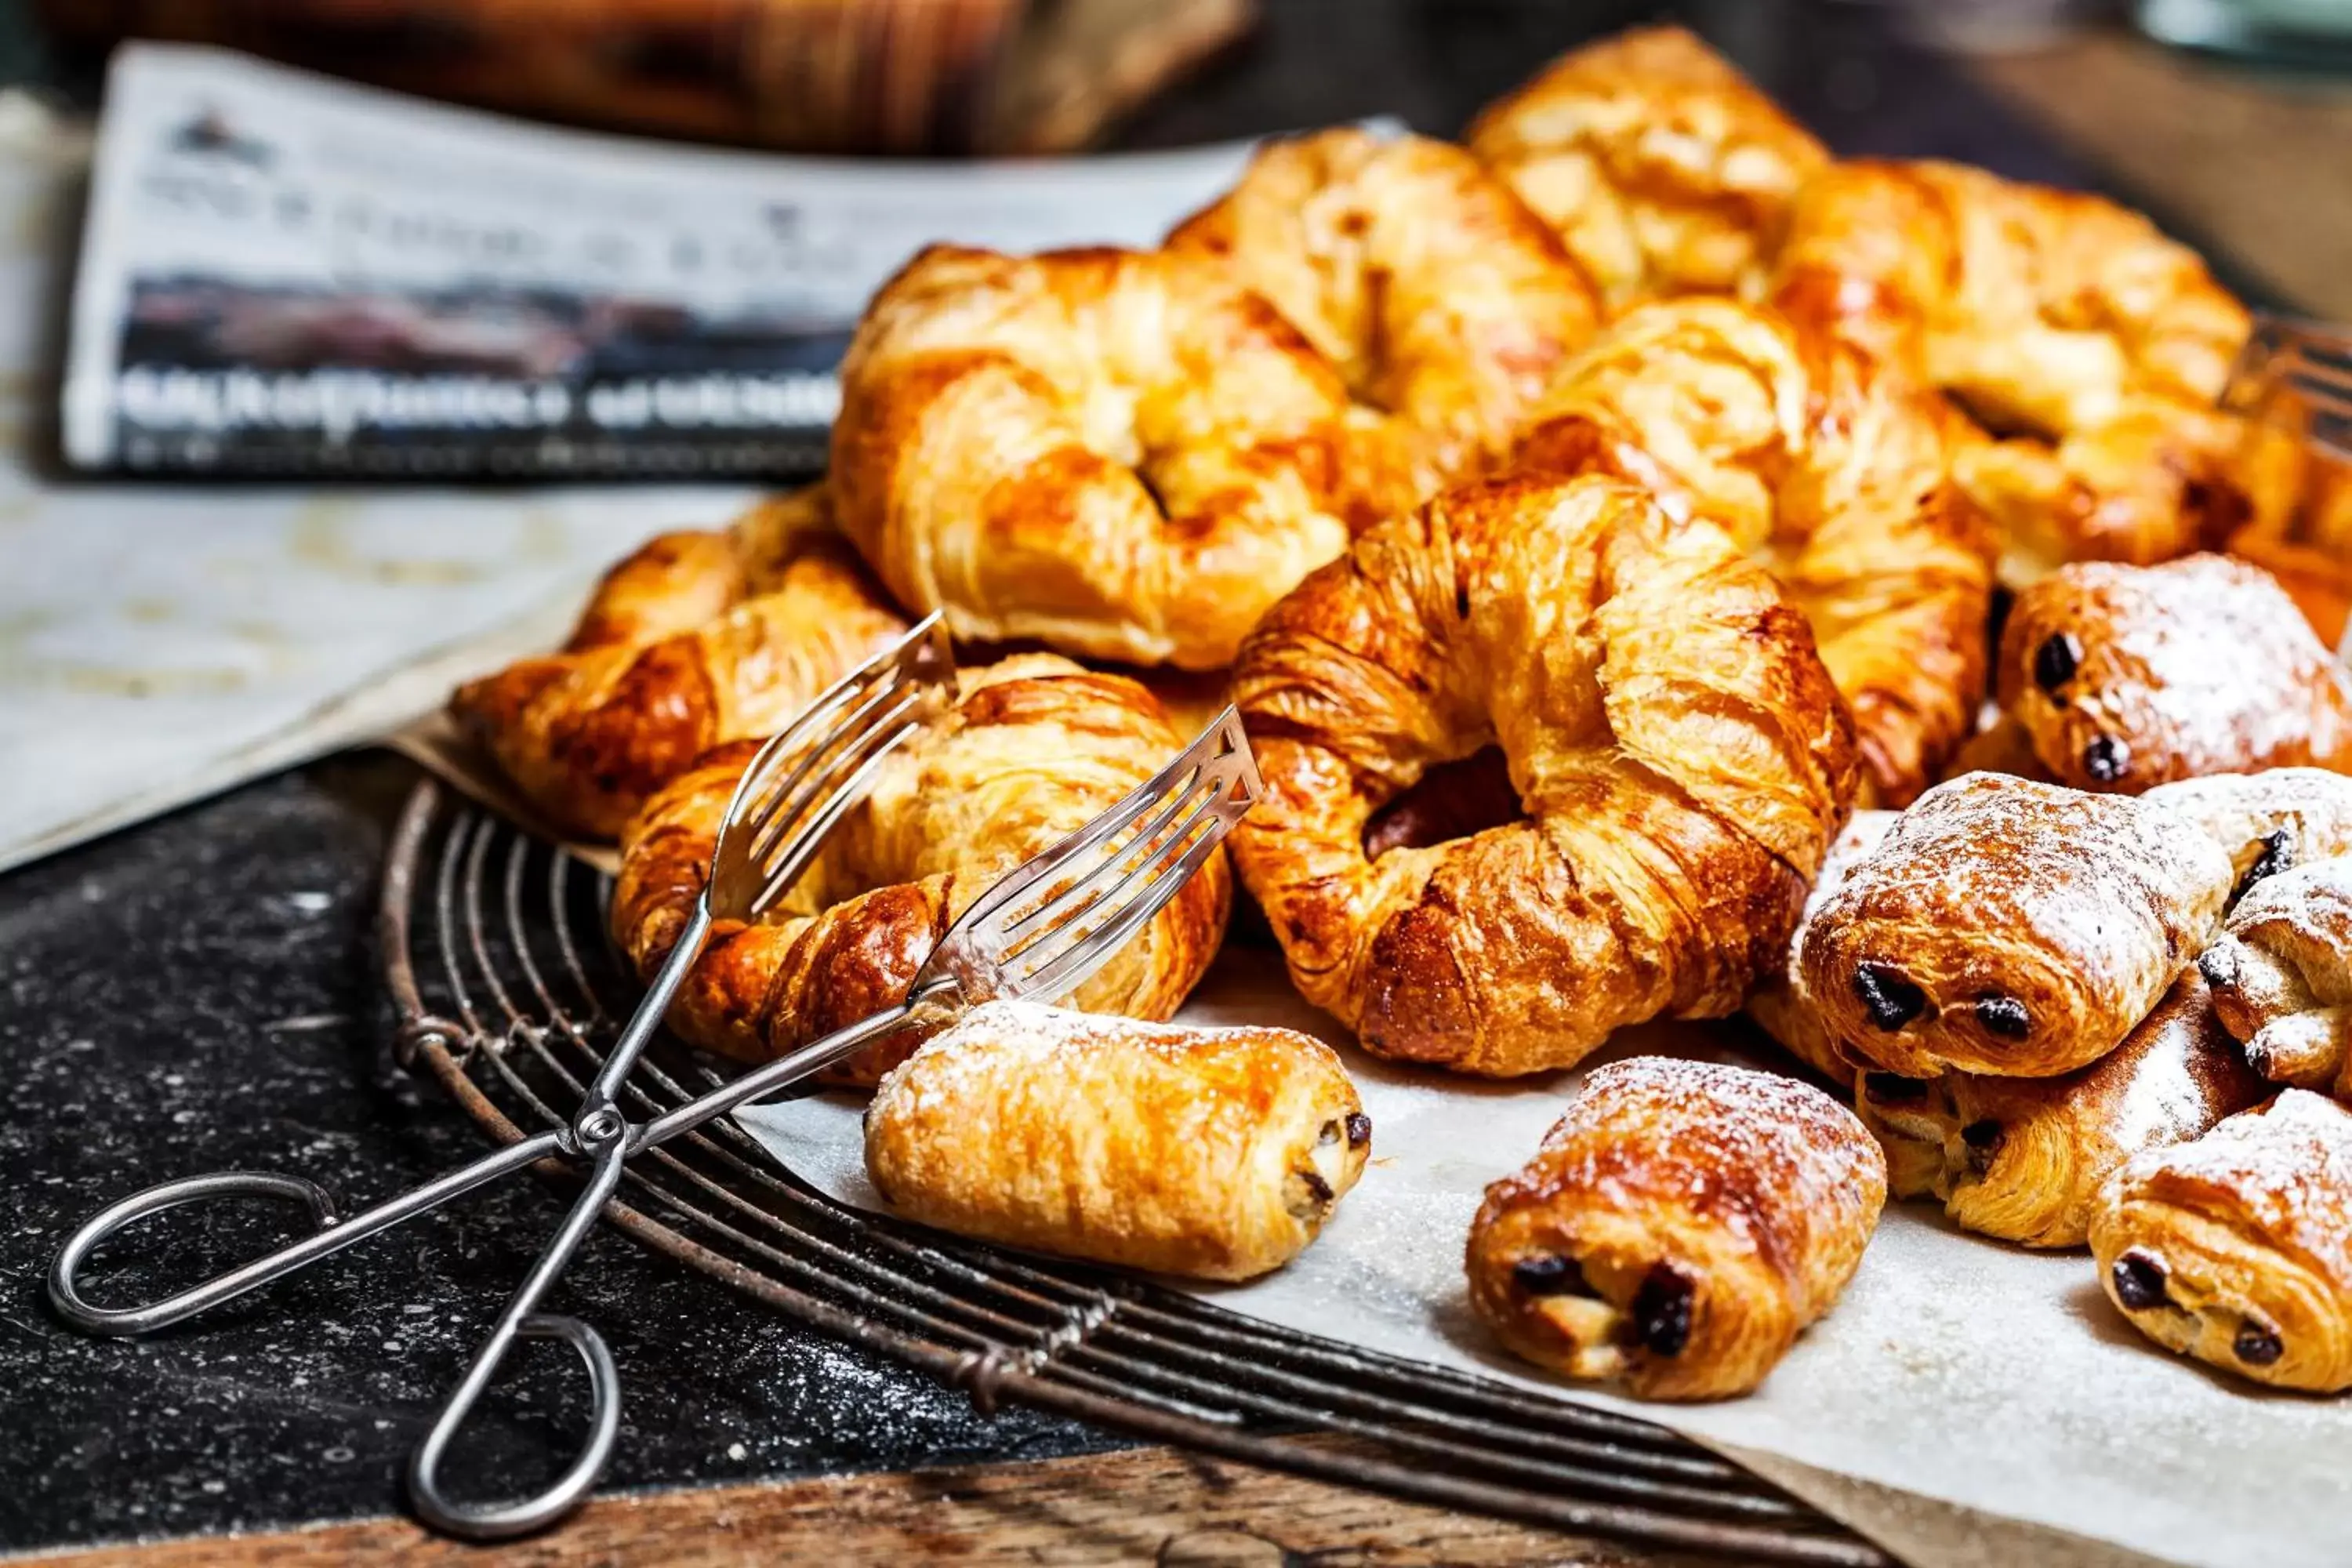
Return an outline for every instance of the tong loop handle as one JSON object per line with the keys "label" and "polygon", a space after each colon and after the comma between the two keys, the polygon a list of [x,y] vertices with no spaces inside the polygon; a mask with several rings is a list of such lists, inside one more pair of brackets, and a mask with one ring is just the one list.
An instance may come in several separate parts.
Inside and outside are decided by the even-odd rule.
{"label": "tong loop handle", "polygon": [[[617,1439],[621,1405],[619,1377],[612,1353],[603,1338],[587,1323],[565,1315],[530,1312],[489,1341],[410,1459],[406,1483],[415,1513],[430,1527],[458,1538],[485,1542],[511,1539],[552,1525],[584,1500],[605,1468]],[[437,1471],[450,1446],[513,1342],[520,1339],[562,1340],[578,1351],[589,1374],[592,1406],[591,1429],[580,1453],[564,1473],[540,1493],[511,1503],[473,1506],[450,1500],[442,1490]]]}
{"label": "tong loop handle", "polygon": [[284,1250],[161,1302],[129,1308],[104,1308],[91,1305],[81,1294],[78,1277],[90,1251],[135,1220],[183,1205],[221,1198],[257,1197],[305,1205],[317,1228],[310,1241],[313,1245],[338,1223],[332,1198],[324,1188],[304,1178],[263,1172],[231,1171],[183,1178],[156,1184],[109,1205],[77,1229],[55,1256],[47,1289],[55,1310],[79,1331],[97,1335],[125,1336],[160,1330],[301,1265],[308,1256],[278,1268],[267,1267],[286,1255]]}

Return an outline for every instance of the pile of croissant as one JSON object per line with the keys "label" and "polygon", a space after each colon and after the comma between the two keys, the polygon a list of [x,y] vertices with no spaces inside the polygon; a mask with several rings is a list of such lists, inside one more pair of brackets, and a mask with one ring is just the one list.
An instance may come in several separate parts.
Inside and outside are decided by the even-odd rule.
{"label": "pile of croissant", "polygon": [[2352,593],[2352,492],[2282,422],[2215,406],[2250,319],[2194,255],[2113,204],[1947,164],[1840,162],[1687,33],[1660,28],[1579,49],[1482,114],[1462,143],[1337,130],[1265,146],[1234,188],[1149,251],[925,249],[874,298],[847,353],[827,480],[712,532],[662,535],[610,573],[569,645],[464,686],[453,711],[544,820],[621,847],[613,932],[648,973],[685,928],[730,792],[758,739],[925,612],[942,612],[965,666],[952,710],[888,760],[792,894],[755,924],[721,924],[670,1012],[672,1028],[706,1049],[763,1060],[897,1000],[934,942],[993,879],[1087,821],[1155,771],[1217,703],[1238,705],[1266,787],[1228,847],[1066,1007],[982,1006],[939,1035],[886,1039],[839,1076],[872,1089],[866,1158],[878,1190],[913,1217],[982,1237],[1151,1269],[1238,1279],[1296,1257],[1367,1169],[1372,1130],[1337,1052],[1300,1034],[1168,1024],[1223,943],[1238,883],[1306,997],[1381,1058],[1489,1078],[1570,1068],[1630,1024],[1750,1016],[1787,1049],[1768,1070],[1643,1057],[1591,1071],[1530,1163],[1490,1189],[1467,1241],[1470,1301],[1505,1345],[1538,1364],[1673,1399],[1752,1389],[1853,1274],[1887,1194],[1933,1196],[1962,1227],[2034,1247],[2091,1247],[2111,1298],[2153,1340],[2260,1380],[2310,1390],[2352,1386],[2352,681],[2328,654]]}

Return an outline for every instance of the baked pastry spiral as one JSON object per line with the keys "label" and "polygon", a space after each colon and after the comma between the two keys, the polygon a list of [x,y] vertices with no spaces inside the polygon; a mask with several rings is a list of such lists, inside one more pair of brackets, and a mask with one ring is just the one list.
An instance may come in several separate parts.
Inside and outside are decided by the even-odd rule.
{"label": "baked pastry spiral", "polygon": [[[1724,1016],[1780,956],[1854,781],[1850,724],[1802,622],[1767,574],[1708,522],[1674,523],[1641,489],[1598,475],[1559,479],[1524,475],[1463,486],[1370,531],[1270,611],[1238,659],[1233,690],[1254,740],[1265,793],[1229,839],[1239,870],[1267,914],[1297,988],[1381,1055],[1491,1076],[1571,1065],[1621,1026],[1654,1016]],[[1445,842],[1370,850],[1374,816],[1434,772],[1497,745],[1522,818]]]}
{"label": "baked pastry spiral", "polygon": [[[744,1061],[764,1060],[897,1004],[938,939],[996,879],[1084,825],[1155,773],[1186,742],[1135,681],[1087,671],[1060,657],[1033,653],[959,674],[959,702],[945,717],[887,755],[866,796],[842,819],[799,881],[759,923],[719,921],[667,1015],[667,1026],[689,1042]],[[754,745],[719,747],[652,799],[622,837],[622,865],[609,915],[614,938],[642,975],[650,976],[667,958],[705,883],[719,822]],[[1215,857],[1070,1001],[1083,1010],[1160,1019],[1171,1016],[1207,968],[1222,939],[1231,899],[1230,873]],[[869,1084],[910,1051],[915,1037],[904,1031],[869,1047],[832,1073],[832,1080]]]}
{"label": "baked pastry spiral", "polygon": [[2019,184],[1955,163],[1843,163],[1806,184],[1790,211],[1786,240],[1776,260],[1772,300],[1801,323],[1823,328],[1901,363],[1953,395],[1997,437],[1958,453],[1957,477],[2003,532],[2003,580],[2020,586],[2063,562],[2092,558],[2148,563],[2220,543],[2242,526],[2279,519],[2294,505],[2304,459],[2293,437],[2214,407],[2251,318],[2190,250],[2161,236],[2144,217],[2095,196]]}
{"label": "baked pastry spiral", "polygon": [[1890,1186],[1898,1197],[1934,1196],[1965,1229],[2037,1247],[2073,1247],[2084,1243],[2094,1201],[2104,1180],[2133,1154],[2199,1138],[2221,1120],[2254,1105],[2267,1092],[2217,1016],[2205,982],[2193,965],[2185,967],[2155,1009],[2110,1053],[2087,1066],[2053,1078],[1997,1078],[1950,1072],[1927,1081],[1871,1071],[1859,1077],[1857,1108],[1886,1152]]}
{"label": "baked pastry spiral", "polygon": [[1816,914],[1843,884],[1848,872],[1874,850],[1898,817],[1895,812],[1866,808],[1856,811],[1831,842],[1818,877],[1785,952],[1784,966],[1760,978],[1743,1006],[1746,1015],[1786,1051],[1845,1090],[1852,1088],[1857,1069],[1853,1059],[1843,1049],[1804,984],[1801,959],[1805,937]]}
{"label": "baked pastry spiral", "polygon": [[1592,1070],[1528,1166],[1488,1187],[1469,1235],[1465,1263],[1472,1307],[1516,1355],[1575,1378],[1621,1378],[1643,1398],[1692,1400],[1741,1394],[1760,1384],[1806,1326],[1827,1312],[1853,1273],[1884,1205],[1886,1173],[1880,1151],[1853,1115],[1819,1089],[1771,1073],[1661,1058],[1637,1058]]}
{"label": "baked pastry spiral", "polygon": [[2056,781],[2082,789],[2131,793],[2187,777],[2309,764],[2352,772],[2352,682],[2268,573],[2227,556],[2201,554],[2150,567],[2087,562],[2064,567],[2018,595],[2003,631],[1997,669],[1997,695],[2005,711],[2019,721],[2040,763]]}
{"label": "baked pastry spiral", "polygon": [[1539,469],[1606,471],[1647,486],[1671,514],[1706,517],[1769,567],[1812,626],[1822,660],[1853,710],[1864,770],[1864,803],[1901,806],[1927,786],[1974,725],[1985,682],[1985,637],[1995,555],[1990,531],[1948,476],[1960,421],[1942,400],[1831,339],[1803,339],[1773,313],[1727,300],[1699,298],[1639,306],[1620,317],[1568,368],[1528,423],[1517,447],[1520,462]]}
{"label": "baked pastry spiral", "polygon": [[1345,478],[1354,521],[1364,526],[1410,507],[1445,484],[1486,471],[1508,453],[1512,433],[1563,361],[1592,333],[1599,311],[1591,286],[1547,226],[1468,152],[1417,135],[1385,142],[1350,127],[1265,144],[1234,189],[1170,234],[1168,248],[1213,257],[1277,307],[1341,373],[1359,408]]}
{"label": "baked pastry spiral", "polygon": [[843,405],[833,431],[831,479],[842,527],[903,605],[944,612],[954,637],[967,642],[1040,641],[1074,655],[1203,670],[1223,667],[1264,608],[1345,546],[1349,531],[1335,510],[1350,403],[1336,371],[1268,304],[1205,258],[1096,248],[1020,257],[936,245],[917,255],[871,301],[842,363]]}
{"label": "baked pastry spiral", "polygon": [[1563,55],[1523,87],[1482,111],[1465,135],[1470,149],[1511,184],[1532,208],[1559,231],[1569,250],[1596,280],[1612,311],[1641,299],[1698,291],[1754,293],[1760,286],[1787,210],[1801,186],[1829,163],[1823,147],[1696,37],[1679,26],[1631,30]]}
{"label": "baked pastry spiral", "polygon": [[2231,898],[2238,900],[2262,880],[2306,863],[2352,852],[2352,776],[2315,768],[2280,768],[2252,774],[2223,773],[2158,786],[2141,798],[2192,820],[2230,856],[2234,875]]}
{"label": "baked pastry spiral", "polygon": [[2284,871],[2258,882],[2233,909],[2221,933],[2201,954],[2198,963],[2213,986],[2217,1009],[2254,1069],[2272,1080],[2352,1099],[2352,857],[2340,856]]}
{"label": "baked pastry spiral", "polygon": [[1811,917],[1800,957],[1803,985],[1833,1038],[1867,1067],[1915,1079],[1951,1070],[2043,1079],[2084,1067],[2119,1046],[2215,929],[2234,878],[2221,847],[2186,818],[2129,797],[2095,795],[2004,775],[1977,773],[1935,787],[1911,806]]}
{"label": "baked pastry spiral", "polygon": [[2352,1111],[2322,1096],[2290,1089],[2267,1106],[2229,1118],[2196,1142],[2136,1157],[2104,1187],[2091,1220],[2090,1238],[2103,1286],[2135,1327],[2163,1346],[2251,1379],[2283,1387],[2333,1393],[2352,1386]]}
{"label": "baked pastry spiral", "polygon": [[1335,1052],[1309,1036],[1274,1027],[1192,1028],[1098,1017],[1022,1003],[993,1003],[973,1010],[884,1078],[865,1116],[866,1162],[873,1184],[898,1212],[927,1225],[997,1243],[1136,1268],[1210,1279],[1244,1279],[1283,1266],[1312,1241],[1368,1161],[1372,1127]]}
{"label": "baked pastry spiral", "polygon": [[610,839],[648,796],[713,744],[776,731],[841,676],[905,631],[906,624],[833,526],[821,486],[763,503],[722,531],[679,531],[656,537],[606,574],[563,649],[461,685],[450,700],[451,714],[548,824],[587,838]]}

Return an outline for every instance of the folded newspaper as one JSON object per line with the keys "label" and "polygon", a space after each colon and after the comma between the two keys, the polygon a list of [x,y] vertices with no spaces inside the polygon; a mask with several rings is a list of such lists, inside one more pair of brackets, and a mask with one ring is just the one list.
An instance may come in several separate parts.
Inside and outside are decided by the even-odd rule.
{"label": "folded newspaper", "polygon": [[135,44],[118,51],[110,71],[73,309],[63,409],[64,452],[77,468],[133,472],[386,479],[776,476],[819,467],[838,391],[833,372],[865,300],[913,250],[936,238],[1021,250],[1078,243],[1149,244],[1239,173],[1248,144],[1048,163],[913,163],[798,158],[681,147],[551,129],[367,89],[213,48]]}

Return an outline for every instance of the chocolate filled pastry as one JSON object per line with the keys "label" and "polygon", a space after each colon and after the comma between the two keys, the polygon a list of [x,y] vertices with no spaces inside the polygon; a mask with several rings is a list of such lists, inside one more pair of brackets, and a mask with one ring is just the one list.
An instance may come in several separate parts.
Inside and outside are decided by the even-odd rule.
{"label": "chocolate filled pastry", "polygon": [[865,1152],[870,1180],[898,1212],[926,1225],[992,1242],[1150,1271],[1223,1280],[1246,1279],[1283,1266],[1311,1242],[1365,1168],[1373,1130],[1335,1052],[1307,1035],[1273,1027],[1191,1028],[1099,1017],[1024,1003],[993,1003],[973,1010],[885,1078],[865,1114]]}
{"label": "chocolate filled pastry", "polygon": [[2142,798],[2193,820],[2230,855],[2236,876],[2231,900],[2241,899],[2263,880],[2310,862],[2352,852],[2352,776],[2315,768],[2281,768],[2252,774],[2220,774],[2158,786]]}
{"label": "chocolate filled pastry", "polygon": [[1516,1355],[1573,1378],[1621,1379],[1642,1398],[1691,1400],[1731,1396],[1758,1387],[1807,1325],[1826,1314],[1853,1273],[1883,1207],[1886,1184],[1882,1153],[1854,1115],[1819,1089],[1770,1073],[1663,1058],[1637,1058],[1592,1070],[1529,1164],[1489,1187],[1470,1231],[1465,1263],[1472,1307]]}
{"label": "chocolate filled pastry", "polygon": [[1788,208],[1803,183],[1829,163],[1825,148],[1697,37],[1680,26],[1633,29],[1569,52],[1478,116],[1465,137],[1472,152],[1507,179],[1559,236],[1601,289],[1612,311],[1643,299],[1694,292],[1753,292],[1760,287]]}
{"label": "chocolate filled pastry", "polygon": [[1168,248],[1213,257],[1282,311],[1343,374],[1358,407],[1346,478],[1353,520],[1363,526],[1409,508],[1447,483],[1476,476],[1508,456],[1512,434],[1562,363],[1595,330],[1599,309],[1591,285],[1544,222],[1470,153],[1453,144],[1412,135],[1384,141],[1352,127],[1263,144],[1235,189],[1171,232]]}
{"label": "chocolate filled pastry", "polygon": [[2102,1284],[2133,1325],[2160,1344],[2240,1375],[2281,1387],[2331,1393],[2352,1387],[2352,1111],[2323,1097],[2290,1088],[2267,1106],[2231,1117],[2193,1142],[2144,1153],[2127,1163],[2100,1192],[2089,1235]]}
{"label": "chocolate filled pastry", "polygon": [[1990,531],[1948,477],[1959,421],[1943,400],[1831,339],[1801,336],[1775,314],[1724,299],[1691,299],[1641,306],[1618,318],[1568,367],[1520,435],[1521,464],[1554,471],[1603,471],[1645,485],[1675,516],[1701,516],[1726,528],[1749,554],[1769,567],[1812,626],[1822,659],[1854,713],[1866,805],[1904,805],[1927,786],[1974,726],[1985,687],[1985,642],[1995,555]]}
{"label": "chocolate filled pastry", "polygon": [[2223,850],[2186,817],[2128,797],[2095,795],[2005,775],[1977,773],[1935,787],[1910,807],[1817,910],[1806,932],[1800,960],[1803,984],[1832,1034],[1847,1052],[1874,1069],[1921,1079],[1954,1069],[2005,1077],[2049,1078],[2087,1065],[2120,1045],[2216,928],[2234,878]]}
{"label": "chocolate filled pastry", "polygon": [[2306,765],[2352,772],[2352,681],[2267,572],[2229,557],[2203,553],[2149,568],[2092,562],[2065,567],[2018,595],[2004,629],[1997,667],[1998,700],[2023,727],[2038,759],[2055,779],[2077,788],[2135,794],[2157,784],[2209,774]]}
{"label": "chocolate filled pastry", "polygon": [[2267,1092],[2216,1016],[2207,986],[2194,965],[2185,967],[2157,1007],[2115,1050],[2086,1067],[2053,1078],[2027,1079],[1948,1073],[1927,1081],[1874,1071],[1859,1076],[1858,1108],[1886,1152],[1891,1189],[1897,1197],[1934,1196],[1963,1228],[2032,1247],[2069,1248],[2084,1243],[2094,1200],[2104,1179],[2140,1151],[2186,1142],[2255,1103]]}
{"label": "chocolate filled pastry", "polygon": [[656,536],[605,574],[564,648],[465,684],[450,699],[451,714],[550,826],[587,838],[612,839],[646,799],[712,745],[781,730],[836,679],[903,633],[907,625],[833,524],[823,486],[757,506],[724,531],[680,531]]}
{"label": "chocolate filled pastry", "polygon": [[[1599,475],[1561,479],[1523,475],[1462,486],[1375,530],[1269,612],[1236,663],[1234,690],[1255,746],[1266,792],[1229,839],[1239,869],[1267,914],[1297,986],[1380,1055],[1499,1077],[1573,1064],[1621,1026],[1655,1016],[1726,1016],[1760,974],[1777,966],[1823,852],[1854,788],[1851,727],[1802,617],[1722,531],[1706,522],[1675,523],[1642,489]],[[1381,813],[1442,768],[1496,748],[1517,809],[1510,820],[1441,842],[1374,849]]]}
{"label": "chocolate filled pastry", "polygon": [[2243,1047],[2249,1063],[2266,1079],[2352,1100],[2352,857],[2339,857],[2287,870],[2261,881],[2237,903],[2219,937],[2202,952],[2198,964],[2211,984],[2221,1018]]}
{"label": "chocolate filled pastry", "polygon": [[1983,171],[1952,163],[1850,161],[1807,183],[1790,208],[1769,299],[1795,319],[1902,364],[1955,398],[1989,434],[1957,454],[1955,475],[2003,535],[2002,581],[2021,587],[2064,562],[2092,559],[2150,563],[2218,544],[2248,524],[2273,527],[2293,510],[2303,482],[2304,455],[2294,434],[2215,406],[2252,320],[2193,251],[2164,237],[2143,216],[2095,196],[2005,180]]}
{"label": "chocolate filled pastry", "polygon": [[1898,817],[1895,812],[1881,810],[1858,810],[1831,843],[1813,889],[1787,949],[1785,967],[1762,978],[1746,1002],[1744,1012],[1788,1052],[1845,1089],[1851,1089],[1857,1069],[1853,1059],[1843,1050],[1803,984],[1800,960],[1805,935],[1814,916],[1843,883],[1848,871],[1873,850]]}
{"label": "chocolate filled pastry", "polygon": [[[763,1061],[898,1004],[937,941],[996,879],[1088,822],[1153,775],[1186,742],[1145,689],[1130,679],[1087,671],[1057,656],[1031,653],[958,674],[959,700],[945,716],[886,755],[864,797],[841,818],[797,883],[754,923],[719,921],[667,1014],[667,1027],[690,1043],[749,1062]],[[647,979],[667,959],[703,889],[721,819],[756,742],[718,748],[655,797],[625,830],[609,921],[617,944]],[[1070,1001],[1082,1010],[1161,1019],[1172,1015],[1208,967],[1225,931],[1231,877],[1221,855],[1204,866]],[[903,1030],[867,1047],[826,1075],[829,1081],[870,1084],[919,1042]]]}
{"label": "chocolate filled pastry", "polygon": [[1070,655],[1202,670],[1223,667],[1261,611],[1348,543],[1337,490],[1349,438],[1349,396],[1337,372],[1276,309],[1204,257],[1091,248],[1022,257],[935,245],[917,255],[873,298],[845,355],[829,471],[841,526],[900,602],[919,611],[942,610],[960,642],[1036,641]]}

